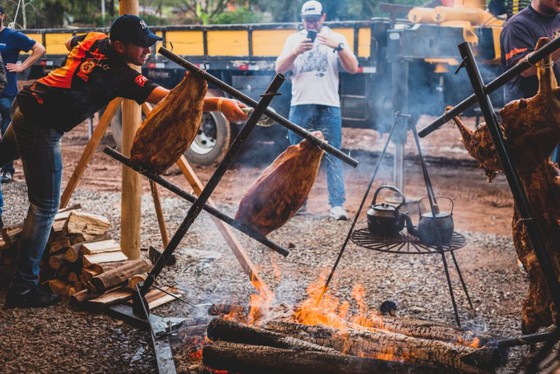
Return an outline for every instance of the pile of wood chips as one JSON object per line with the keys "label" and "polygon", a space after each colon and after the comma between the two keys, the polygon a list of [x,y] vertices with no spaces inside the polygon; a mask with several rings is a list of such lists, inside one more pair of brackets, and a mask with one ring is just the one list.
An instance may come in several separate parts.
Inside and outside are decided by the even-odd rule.
{"label": "pile of wood chips", "polygon": [[[111,224],[106,217],[82,211],[80,206],[76,205],[59,211],[55,218],[50,236],[41,263],[41,284],[48,284],[53,292],[65,298],[69,298],[72,305],[92,310],[101,310],[103,307],[130,300],[138,284],[144,281],[152,267],[152,261],[145,259],[129,260],[122,251],[120,245],[108,234]],[[23,223],[3,228],[0,243],[0,276],[11,277],[15,271],[15,261],[18,245],[18,240],[23,228]],[[180,296],[175,289],[168,287],[149,291],[146,298],[151,308],[175,299],[173,295]]]}

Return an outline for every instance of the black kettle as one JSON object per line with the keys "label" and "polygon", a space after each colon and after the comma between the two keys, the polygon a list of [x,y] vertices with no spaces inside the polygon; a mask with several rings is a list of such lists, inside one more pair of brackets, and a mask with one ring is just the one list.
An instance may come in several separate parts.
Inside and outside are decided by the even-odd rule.
{"label": "black kettle", "polygon": [[[399,212],[399,209],[406,201],[405,197],[399,189],[393,186],[387,185],[382,185],[376,190],[371,207],[367,212],[367,217],[368,229],[372,235],[393,236],[399,233],[404,227],[406,215]],[[384,203],[378,204],[376,203],[378,194],[382,189],[388,189],[396,193],[401,202],[395,205]]]}
{"label": "black kettle", "polygon": [[407,229],[410,234],[419,238],[421,243],[425,245],[432,246],[436,245],[441,241],[442,245],[451,245],[454,230],[453,213],[453,202],[450,198],[440,197],[437,198],[438,203],[435,203],[436,198],[433,198],[432,205],[428,205],[429,199],[425,197],[419,201],[419,222],[417,227],[412,226],[410,219],[406,223]]}

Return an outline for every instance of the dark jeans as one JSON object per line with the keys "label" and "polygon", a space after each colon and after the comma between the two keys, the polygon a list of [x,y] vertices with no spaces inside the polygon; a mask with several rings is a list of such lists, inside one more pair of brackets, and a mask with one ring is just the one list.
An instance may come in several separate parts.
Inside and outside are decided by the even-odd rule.
{"label": "dark jeans", "polygon": [[54,218],[58,210],[60,198],[62,168],[61,147],[60,140],[63,134],[57,130],[46,128],[42,128],[35,124],[26,121],[16,105],[14,109],[12,121],[0,146],[0,163],[16,159],[19,152],[28,189],[28,196],[30,205],[19,243],[19,248],[16,259],[16,272],[12,281],[12,286],[18,288],[30,288],[38,285],[39,277],[39,264],[48,240]]}
{"label": "dark jeans", "polygon": [[[3,135],[4,135],[11,121],[11,112],[10,114],[12,103],[16,96],[11,96],[9,97],[4,97],[0,98],[1,133]],[[8,162],[1,164],[1,171],[6,171],[14,174],[13,160]]]}
{"label": "dark jeans", "polygon": [[[336,107],[320,105],[299,105],[290,107],[289,120],[292,122],[309,131],[314,131],[318,130],[322,132],[325,140],[332,146],[340,150],[342,137],[341,132],[341,115],[340,108]],[[338,158],[334,157],[329,154],[325,154],[324,159],[326,161],[327,173],[327,181],[329,197],[329,203],[331,207],[342,206],[345,200],[345,190],[342,163]],[[290,142],[293,146],[303,139],[289,130],[288,134]]]}

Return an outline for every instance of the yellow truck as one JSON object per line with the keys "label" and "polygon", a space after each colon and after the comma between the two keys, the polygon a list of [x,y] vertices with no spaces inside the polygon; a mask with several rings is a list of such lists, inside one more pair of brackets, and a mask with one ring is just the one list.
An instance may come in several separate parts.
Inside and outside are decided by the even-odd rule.
{"label": "yellow truck", "polygon": [[[476,45],[477,58],[484,67],[485,78],[490,79],[501,73],[498,35],[501,27],[487,20],[479,25],[470,18],[468,22],[447,21],[438,23],[427,15],[428,10],[413,13],[411,9],[408,19],[375,18],[363,21],[341,22],[327,22],[328,26],[346,37],[360,64],[360,72],[354,75],[342,74],[340,86],[343,126],[368,128],[386,131],[391,123],[394,111],[398,110],[415,115],[428,114],[440,114],[446,104],[454,104],[469,93],[466,73],[453,74],[460,58],[456,46],[466,40]],[[262,94],[274,75],[274,63],[287,37],[298,29],[299,23],[271,23],[265,24],[165,26],[152,28],[163,37],[163,46],[206,69],[215,76],[249,96],[257,98]],[[210,165],[221,159],[237,126],[231,125],[218,112],[205,115],[199,135],[186,156],[193,162],[202,165]],[[70,36],[86,33],[92,29],[55,29],[33,30],[22,30],[47,48],[46,55],[21,79],[36,79],[60,64],[66,55],[65,42]],[[184,75],[184,69],[155,52],[142,69],[147,77],[168,88],[174,87]],[[286,143],[285,129],[280,125],[257,131],[255,141],[261,140],[284,147]],[[287,117],[290,99],[290,83],[288,79],[271,105],[276,111]],[[117,141],[121,131],[118,115],[111,127]],[[210,87],[210,94],[223,95],[217,89]],[[498,92],[496,93],[497,107],[501,104]],[[456,13],[446,18],[460,18]]]}

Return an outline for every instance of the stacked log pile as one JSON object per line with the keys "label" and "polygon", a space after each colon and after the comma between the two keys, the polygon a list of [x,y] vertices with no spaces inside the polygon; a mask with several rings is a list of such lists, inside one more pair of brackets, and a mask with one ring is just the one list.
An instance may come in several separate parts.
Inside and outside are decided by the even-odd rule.
{"label": "stacked log pile", "polygon": [[[69,299],[74,306],[97,309],[132,298],[133,291],[139,283],[143,282],[152,267],[152,261],[145,259],[129,260],[122,251],[119,244],[109,236],[110,222],[106,217],[85,212],[78,206],[60,210],[55,217],[51,233],[41,263],[41,283],[46,283],[53,292]],[[0,243],[0,275],[6,278],[12,276],[15,271],[15,260],[18,244],[18,239],[23,229],[23,223],[3,228]],[[178,295],[176,290],[169,288],[151,291],[146,297],[153,305],[159,305],[173,299],[172,295]]]}
{"label": "stacked log pile", "polygon": [[[490,344],[480,347],[472,347],[461,343],[466,332],[461,331],[456,335],[457,329],[431,323],[407,320],[397,323],[401,332],[369,327],[350,326],[344,329],[337,329],[320,325],[303,325],[295,322],[277,321],[270,321],[260,326],[248,325],[223,318],[216,318],[208,325],[207,336],[211,341],[203,350],[203,364],[213,369],[237,372],[298,373],[361,373],[384,372],[399,373],[403,372],[428,373],[447,372],[476,373],[493,372],[495,368],[505,362],[508,353]],[[486,341],[488,337],[482,337],[479,341]],[[404,330],[414,333],[404,334]],[[433,326],[437,331],[430,331]]]}

